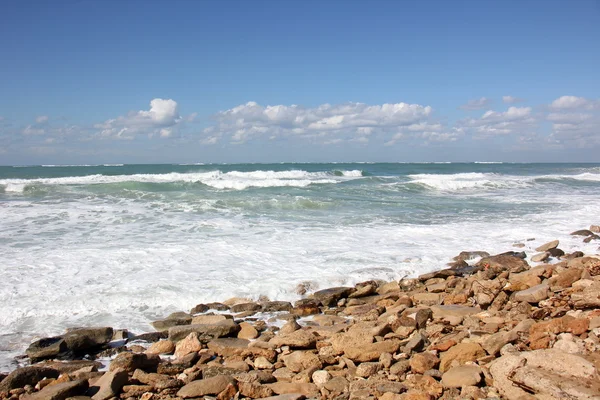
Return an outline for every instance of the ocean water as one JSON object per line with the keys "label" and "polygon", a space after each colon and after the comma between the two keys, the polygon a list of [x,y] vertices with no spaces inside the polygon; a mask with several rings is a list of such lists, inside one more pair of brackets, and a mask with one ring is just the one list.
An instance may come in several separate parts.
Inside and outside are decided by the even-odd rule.
{"label": "ocean water", "polygon": [[597,253],[599,243],[583,244],[580,237],[569,237],[569,232],[600,223],[600,164],[513,164],[487,163],[375,164],[347,164],[126,165],[0,167],[0,371],[14,369],[14,355],[22,354],[28,343],[42,336],[60,334],[69,326],[111,326],[139,332],[152,330],[149,322],[175,311],[186,310],[201,302],[220,301],[235,296],[257,299],[261,294],[273,300],[294,300],[299,297],[294,290],[299,283],[311,280],[317,288],[346,285],[373,278],[390,280],[440,269],[462,250],[483,250],[494,254],[514,249],[513,243],[525,243],[529,257],[537,245],[559,238],[561,249]]}

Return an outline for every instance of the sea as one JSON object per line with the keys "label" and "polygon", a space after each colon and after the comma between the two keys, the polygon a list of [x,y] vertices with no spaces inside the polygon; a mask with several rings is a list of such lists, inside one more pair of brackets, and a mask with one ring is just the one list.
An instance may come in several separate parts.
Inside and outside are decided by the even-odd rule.
{"label": "sea", "polygon": [[315,290],[373,279],[390,280],[411,277],[445,267],[458,252],[479,250],[493,254],[513,250],[525,250],[529,260],[539,245],[558,238],[562,250],[598,253],[599,242],[582,243],[582,239],[569,233],[600,222],[600,164],[426,163],[364,163],[201,164],[0,166],[0,372],[16,368],[15,356],[23,354],[28,344],[41,337],[63,333],[67,327],[110,326],[137,333],[153,331],[150,322],[176,311],[186,311],[198,304],[238,297],[293,301],[300,298],[295,287],[303,283]]}

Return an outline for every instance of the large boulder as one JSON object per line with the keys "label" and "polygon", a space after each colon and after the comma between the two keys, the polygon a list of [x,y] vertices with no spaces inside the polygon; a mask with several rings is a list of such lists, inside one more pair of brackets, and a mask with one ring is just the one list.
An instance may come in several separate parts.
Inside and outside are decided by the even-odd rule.
{"label": "large boulder", "polygon": [[475,265],[492,271],[497,275],[504,271],[507,271],[513,273],[517,273],[525,271],[529,269],[528,263],[523,259],[517,255],[509,254],[502,254],[483,258]]}
{"label": "large boulder", "polygon": [[192,316],[190,314],[182,312],[171,313],[166,319],[155,321],[151,323],[154,328],[158,331],[163,331],[168,329],[174,326],[186,325],[190,324],[192,320]]}
{"label": "large boulder", "polygon": [[84,353],[90,350],[97,349],[110,342],[113,336],[113,329],[109,327],[102,327],[100,328],[84,328],[71,330],[65,334],[60,336],[44,338],[34,342],[30,345],[26,351],[27,356],[34,362],[39,360],[53,358],[58,358],[68,354],[79,354]]}
{"label": "large boulder", "polygon": [[79,380],[63,382],[52,385],[48,385],[38,392],[30,395],[26,395],[21,398],[23,400],[64,400],[75,396],[84,394],[88,388],[88,381],[84,378]]}
{"label": "large boulder", "polygon": [[336,306],[338,301],[342,298],[346,298],[357,289],[350,287],[335,287],[318,291],[313,294],[314,298],[318,301],[325,306]]}
{"label": "large boulder", "polygon": [[0,392],[8,392],[13,389],[20,388],[26,385],[36,385],[41,380],[45,378],[56,378],[59,376],[59,372],[55,369],[40,367],[32,367],[27,367],[19,368],[12,372],[0,382]]}
{"label": "large boulder", "polygon": [[234,335],[240,330],[239,325],[232,320],[228,319],[214,324],[196,324],[180,326],[176,326],[169,328],[169,340],[176,342],[186,337],[193,332],[198,332],[198,337],[201,342],[206,343],[213,339]]}

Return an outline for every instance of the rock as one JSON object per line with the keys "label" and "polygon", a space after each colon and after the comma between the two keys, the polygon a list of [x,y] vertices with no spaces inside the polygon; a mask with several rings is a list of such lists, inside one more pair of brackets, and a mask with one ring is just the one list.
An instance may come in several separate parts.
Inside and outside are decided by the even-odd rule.
{"label": "rock", "polygon": [[552,257],[559,258],[563,257],[565,254],[566,253],[562,250],[558,248],[554,248],[556,249],[551,249],[547,251]]}
{"label": "rock", "polygon": [[300,394],[309,397],[317,397],[320,395],[320,391],[316,385],[312,383],[281,382],[280,382],[275,382],[277,383],[266,384],[274,393],[279,394]]}
{"label": "rock", "polygon": [[509,343],[516,341],[519,337],[516,331],[503,331],[491,335],[483,340],[482,346],[488,354],[493,355],[497,355],[500,351],[503,346]]}
{"label": "rock", "polygon": [[169,330],[168,329],[175,326],[185,325],[189,325],[192,320],[192,316],[186,313],[182,312],[176,312],[178,313],[173,313],[163,320],[153,321],[151,324],[157,331]]}
{"label": "rock", "polygon": [[301,329],[301,327],[297,322],[295,319],[293,319],[284,324],[278,332],[279,335],[287,335],[292,333],[300,329]]}
{"label": "rock", "polygon": [[220,314],[215,314],[217,315],[202,315],[194,316],[191,321],[191,324],[204,324],[206,325],[217,324],[232,318],[228,318],[224,315]]}
{"label": "rock", "polygon": [[307,331],[303,330],[298,330],[289,334],[283,335],[278,335],[269,341],[269,343],[275,346],[280,347],[285,346],[289,346],[293,348],[301,348],[303,349],[314,348],[316,343],[316,337],[311,333]]}
{"label": "rock", "polygon": [[128,352],[123,352],[118,354],[116,358],[111,363],[109,369],[110,371],[123,370],[127,372],[132,372],[137,369],[140,369],[145,371],[156,370],[161,358],[155,354],[134,353]]}
{"label": "rock", "polygon": [[289,311],[293,308],[292,304],[290,302],[282,301],[272,301],[268,302],[262,303],[262,311],[265,312],[270,312]]}
{"label": "rock", "polygon": [[571,294],[571,299],[575,308],[581,309],[596,308],[600,308],[600,283],[594,282],[593,284],[585,288],[583,291]]}
{"label": "rock", "polygon": [[445,372],[451,368],[455,364],[462,365],[469,361],[474,361],[481,357],[485,356],[485,352],[479,344],[475,343],[459,343],[451,348],[447,351],[441,354],[440,359],[440,371]]}
{"label": "rock", "polygon": [[17,388],[21,388],[27,385],[35,386],[40,381],[45,378],[56,378],[59,376],[59,372],[53,369],[41,367],[35,367],[32,366],[26,367],[19,368],[13,371],[0,382],[0,392],[9,392],[9,391]]}
{"label": "rock", "polygon": [[405,353],[409,354],[415,351],[421,351],[428,343],[427,337],[419,332],[413,335],[407,343],[406,343],[402,349]]}
{"label": "rock", "polygon": [[539,302],[548,298],[549,294],[549,287],[546,283],[542,283],[544,284],[537,285],[525,290],[514,293],[514,301],[533,303],[535,304]]}
{"label": "rock", "polygon": [[144,384],[150,385],[157,390],[161,390],[165,389],[178,387],[182,386],[182,382],[167,375],[160,374],[156,373],[147,373],[139,369],[134,371],[132,378]]}
{"label": "rock", "polygon": [[412,297],[412,301],[417,304],[428,306],[432,306],[441,304],[443,298],[441,294],[437,293],[415,293]]}
{"label": "rock", "polygon": [[314,353],[310,351],[295,351],[287,355],[282,356],[281,359],[286,367],[291,371],[296,373],[300,372],[304,370],[312,369],[317,370],[322,368],[322,363],[319,357]]}
{"label": "rock", "polygon": [[263,356],[260,356],[255,359],[253,363],[255,369],[271,369],[273,368],[273,364]]}
{"label": "rock", "polygon": [[472,260],[477,258],[481,258],[488,257],[491,255],[487,252],[483,251],[462,251],[460,254],[452,259],[456,261],[465,260]]}
{"label": "rock", "polygon": [[50,337],[48,338],[43,338],[39,340],[34,342],[27,348],[26,353],[33,363],[39,360],[50,358],[55,358],[64,353],[68,351],[67,345],[62,337]]}
{"label": "rock", "polygon": [[262,398],[266,398],[273,395],[274,393],[271,388],[268,387],[259,383],[253,382],[238,382],[238,386],[240,394],[247,397],[255,399]]}
{"label": "rock", "polygon": [[497,294],[501,292],[502,286],[501,282],[498,280],[477,279],[473,282],[472,287],[473,292],[476,302],[483,308],[487,308],[494,300]]}
{"label": "rock", "polygon": [[182,358],[188,354],[197,352],[202,349],[202,344],[199,339],[199,335],[198,332],[191,332],[187,337],[177,342],[175,352],[174,354],[176,358]]}
{"label": "rock", "polygon": [[476,265],[493,271],[496,274],[506,271],[514,273],[522,272],[529,269],[527,262],[517,255],[516,255],[511,252],[510,254],[504,254],[487,257],[482,258]]}
{"label": "rock", "polygon": [[176,344],[169,340],[161,340],[152,344],[146,351],[147,354],[172,354],[175,350],[176,346],[174,345]]}
{"label": "rock", "polygon": [[535,250],[539,252],[544,252],[557,248],[559,244],[559,240],[553,240],[553,241],[546,243],[536,248]]}
{"label": "rock", "polygon": [[541,283],[541,279],[536,275],[528,271],[523,273],[513,274],[509,275],[509,284],[503,288],[503,290],[511,292],[519,291],[528,289]]}
{"label": "rock", "polygon": [[208,306],[210,310],[223,311],[227,311],[229,310],[229,306],[223,303],[215,302],[211,303],[207,303],[206,306]]}
{"label": "rock", "polygon": [[345,349],[345,355],[354,362],[365,362],[378,360],[382,353],[394,353],[400,348],[400,342],[396,340],[386,340],[384,341],[367,344],[357,347],[349,347]]}
{"label": "rock", "polygon": [[198,338],[202,343],[206,343],[210,340],[235,334],[240,330],[239,325],[232,320],[228,319],[215,324],[195,324],[184,326],[176,326],[169,328],[169,339],[175,342],[184,338],[192,332],[198,332],[199,334]]}
{"label": "rock", "polygon": [[331,380],[331,375],[328,371],[324,370],[317,370],[311,375],[313,383],[319,387],[323,387],[327,382]]}
{"label": "rock", "polygon": [[240,325],[240,330],[238,333],[237,337],[243,339],[254,339],[258,337],[259,335],[258,331],[251,324],[247,322],[242,322],[238,325]]}
{"label": "rock", "polygon": [[199,380],[193,381],[184,386],[177,392],[177,396],[183,398],[194,398],[209,395],[216,395],[222,392],[227,388],[229,384],[234,384],[235,380],[231,376],[225,375],[218,375],[213,377]]}
{"label": "rock", "polygon": [[379,363],[377,362],[364,362],[360,364],[359,364],[357,368],[356,367],[355,375],[359,377],[367,378],[377,373],[381,367]]}
{"label": "rock", "polygon": [[127,383],[128,377],[127,371],[120,369],[112,369],[111,371],[106,373],[91,386],[88,392],[91,396],[93,400],[107,400],[118,395],[124,385]]}
{"label": "rock", "polygon": [[577,268],[570,268],[558,274],[552,276],[549,280],[549,284],[552,288],[561,289],[567,288],[572,286],[572,284],[580,279],[583,273],[583,269]]}
{"label": "rock", "polygon": [[249,312],[257,312],[261,310],[262,306],[259,304],[252,302],[248,302],[246,303],[242,303],[231,306],[230,311],[234,313]]}
{"label": "rock", "polygon": [[161,331],[157,332],[154,332],[146,333],[134,336],[128,339],[127,342],[130,343],[136,341],[150,342],[151,343],[159,341],[159,340],[168,338],[168,331]]}
{"label": "rock", "polygon": [[591,232],[596,233],[600,233],[600,225],[591,225],[589,229]]}
{"label": "rock", "polygon": [[431,369],[434,369],[439,364],[440,360],[437,356],[432,353],[428,352],[414,354],[410,359],[410,364],[411,370],[415,373],[422,374]]}
{"label": "rock", "polygon": [[262,356],[266,358],[271,362],[275,362],[276,354],[274,350],[267,348],[263,348],[256,346],[249,346],[250,342],[249,340],[234,338],[220,338],[212,340],[208,344],[208,348],[215,353],[224,357],[242,357],[242,358],[250,356],[254,357],[257,356]]}
{"label": "rock", "polygon": [[38,392],[30,395],[26,395],[21,398],[23,400],[62,400],[85,393],[88,388],[88,381],[82,378],[81,380],[69,381],[52,385],[48,385]]}
{"label": "rock", "polygon": [[352,287],[335,287],[318,291],[313,294],[314,298],[324,306],[336,306],[338,301],[342,298],[345,298],[356,290]]}
{"label": "rock", "polygon": [[466,306],[460,305],[435,305],[430,307],[432,311],[434,319],[453,317],[459,317],[461,318],[481,312],[480,308]]}
{"label": "rock", "polygon": [[536,398],[551,399],[590,399],[600,397],[600,388],[597,379],[597,371],[593,364],[579,356],[558,351],[554,349],[515,353],[509,353],[492,362],[489,369],[491,375],[494,381],[494,385],[504,397],[514,399],[533,394]]}
{"label": "rock", "polygon": [[428,308],[424,309],[422,309],[418,310],[415,316],[415,320],[417,329],[423,329],[426,327],[427,321],[429,321],[433,316],[432,310]]}
{"label": "rock", "polygon": [[210,308],[208,305],[204,304],[199,304],[197,305],[191,309],[189,314],[193,315],[202,313],[207,312]]}
{"label": "rock", "polygon": [[62,336],[69,350],[76,352],[81,352],[101,346],[111,341],[113,336],[113,329],[110,327],[104,327],[100,328],[85,328],[72,330]]}
{"label": "rock", "polygon": [[571,233],[570,235],[575,236],[591,236],[595,233],[590,230],[584,229],[580,230],[578,230]]}
{"label": "rock", "polygon": [[546,252],[536,254],[531,257],[531,261],[534,262],[543,262],[549,259],[550,257],[550,253],[546,251]]}
{"label": "rock", "polygon": [[315,314],[319,314],[321,311],[319,307],[319,302],[313,299],[303,299],[298,301],[294,304],[294,308],[290,312],[291,314],[301,316],[306,316]]}
{"label": "rock", "polygon": [[454,367],[450,369],[442,375],[442,385],[446,388],[459,388],[467,386],[476,386],[481,380],[481,375],[482,371],[480,367],[475,365],[461,365],[463,366]]}

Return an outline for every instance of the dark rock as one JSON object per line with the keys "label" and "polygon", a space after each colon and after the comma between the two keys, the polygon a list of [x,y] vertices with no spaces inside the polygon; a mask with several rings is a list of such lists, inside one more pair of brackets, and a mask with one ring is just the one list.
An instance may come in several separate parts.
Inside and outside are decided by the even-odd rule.
{"label": "dark rock", "polygon": [[295,302],[294,307],[290,312],[295,315],[302,316],[311,315],[320,313],[319,302],[313,299],[303,299]]}
{"label": "dark rock", "polygon": [[204,304],[198,304],[190,310],[190,314],[192,315],[196,314],[203,313],[209,310],[210,308],[208,305]]}
{"label": "dark rock", "polygon": [[27,385],[35,386],[39,381],[45,378],[56,378],[59,376],[59,372],[53,369],[36,367],[31,366],[20,368],[12,372],[0,382],[0,392],[7,392],[16,388],[21,388]]}
{"label": "dark rock", "polygon": [[590,236],[595,234],[591,231],[586,229],[581,229],[583,230],[578,230],[571,233],[570,235],[575,236]]}
{"label": "dark rock", "polygon": [[84,379],[64,382],[58,384],[45,386],[41,391],[33,394],[24,396],[21,400],[62,400],[85,393],[88,388],[88,381]]}
{"label": "dark rock", "polygon": [[592,241],[592,240],[596,240],[600,239],[600,236],[594,234],[588,237],[583,240],[584,243],[588,243]]}
{"label": "dark rock", "polygon": [[110,364],[110,371],[114,371],[118,369],[122,369],[128,372],[132,372],[138,369],[145,371],[155,371],[160,361],[159,355],[139,353],[123,352],[118,355]]}
{"label": "dark rock", "polygon": [[121,369],[116,369],[106,373],[90,387],[87,394],[91,396],[93,400],[107,400],[117,396],[128,380],[128,372]]}
{"label": "dark rock", "polygon": [[47,338],[43,338],[30,344],[26,351],[27,356],[34,362],[44,359],[51,358],[57,358],[68,351],[67,345],[62,337],[51,337]]}
{"label": "dark rock", "polygon": [[249,312],[256,312],[261,310],[262,309],[261,305],[251,302],[249,303],[244,303],[233,305],[230,309],[230,311],[234,313]]}
{"label": "dark rock", "polygon": [[501,272],[506,271],[513,273],[517,273],[525,271],[529,269],[529,265],[523,258],[520,253],[510,252],[510,254],[506,253],[484,258],[479,261],[475,266],[482,267],[486,270],[491,271],[496,274],[500,274]]}
{"label": "dark rock", "polygon": [[428,320],[432,318],[433,314],[431,309],[429,308],[425,308],[427,309],[422,309],[418,310],[415,317],[417,330],[418,329],[424,329],[426,326]]}
{"label": "dark rock", "polygon": [[510,251],[502,253],[492,257],[501,256],[510,256],[519,258],[524,259],[528,256],[526,254],[524,251],[518,252],[513,251]]}
{"label": "dark rock", "polygon": [[205,305],[209,307],[209,309],[220,311],[228,311],[230,307],[222,303],[216,302],[212,302],[214,303],[208,303]]}
{"label": "dark rock", "polygon": [[232,320],[227,319],[217,324],[206,325],[202,324],[195,324],[183,326],[176,326],[169,328],[169,339],[175,342],[184,338],[192,332],[199,332],[199,340],[204,343],[216,338],[229,336],[237,333],[240,329],[239,325]]}
{"label": "dark rock", "polygon": [[290,302],[280,301],[270,301],[272,302],[267,302],[262,304],[262,312],[266,312],[290,311],[292,309],[292,305]]}
{"label": "dark rock", "polygon": [[145,333],[138,335],[136,335],[128,339],[128,343],[135,341],[142,341],[151,343],[158,342],[159,340],[168,338],[168,331],[159,331],[157,332]]}
{"label": "dark rock", "polygon": [[62,336],[69,350],[75,352],[83,352],[101,346],[110,342],[113,336],[113,328],[109,327],[103,327],[99,328],[85,328],[72,330]]}
{"label": "dark rock", "polygon": [[192,319],[191,315],[183,312],[176,312],[178,313],[173,313],[163,320],[155,321],[151,323],[154,328],[158,331],[163,331],[175,326],[188,325],[191,323]]}
{"label": "dark rock", "polygon": [[456,261],[448,263],[446,264],[452,269],[454,269],[468,267],[469,265],[466,261],[462,260],[458,260],[460,261]]}
{"label": "dark rock", "polygon": [[584,253],[580,251],[576,251],[574,252],[563,256],[560,258],[568,260],[576,258],[580,258],[584,256]]}
{"label": "dark rock", "polygon": [[69,361],[46,361],[33,365],[33,366],[41,368],[50,368],[55,370],[61,373],[71,373],[85,367],[91,367],[93,371],[98,371],[98,369],[102,368],[103,364],[97,361],[79,360],[73,360]]}
{"label": "dark rock", "polygon": [[477,258],[489,257],[491,255],[487,252],[483,251],[462,251],[459,255],[453,258],[453,260],[458,261],[471,260]]}
{"label": "dark rock", "polygon": [[558,248],[553,248],[546,251],[553,257],[557,258],[561,257],[565,254],[564,251]]}
{"label": "dark rock", "polygon": [[356,289],[353,287],[335,287],[318,291],[313,294],[314,298],[322,304],[322,305],[331,307],[336,306],[338,301],[342,298],[347,298],[349,294],[353,293]]}
{"label": "dark rock", "polygon": [[465,267],[461,267],[454,269],[456,276],[466,276],[474,274],[483,269],[483,266],[468,266],[468,265]]}

